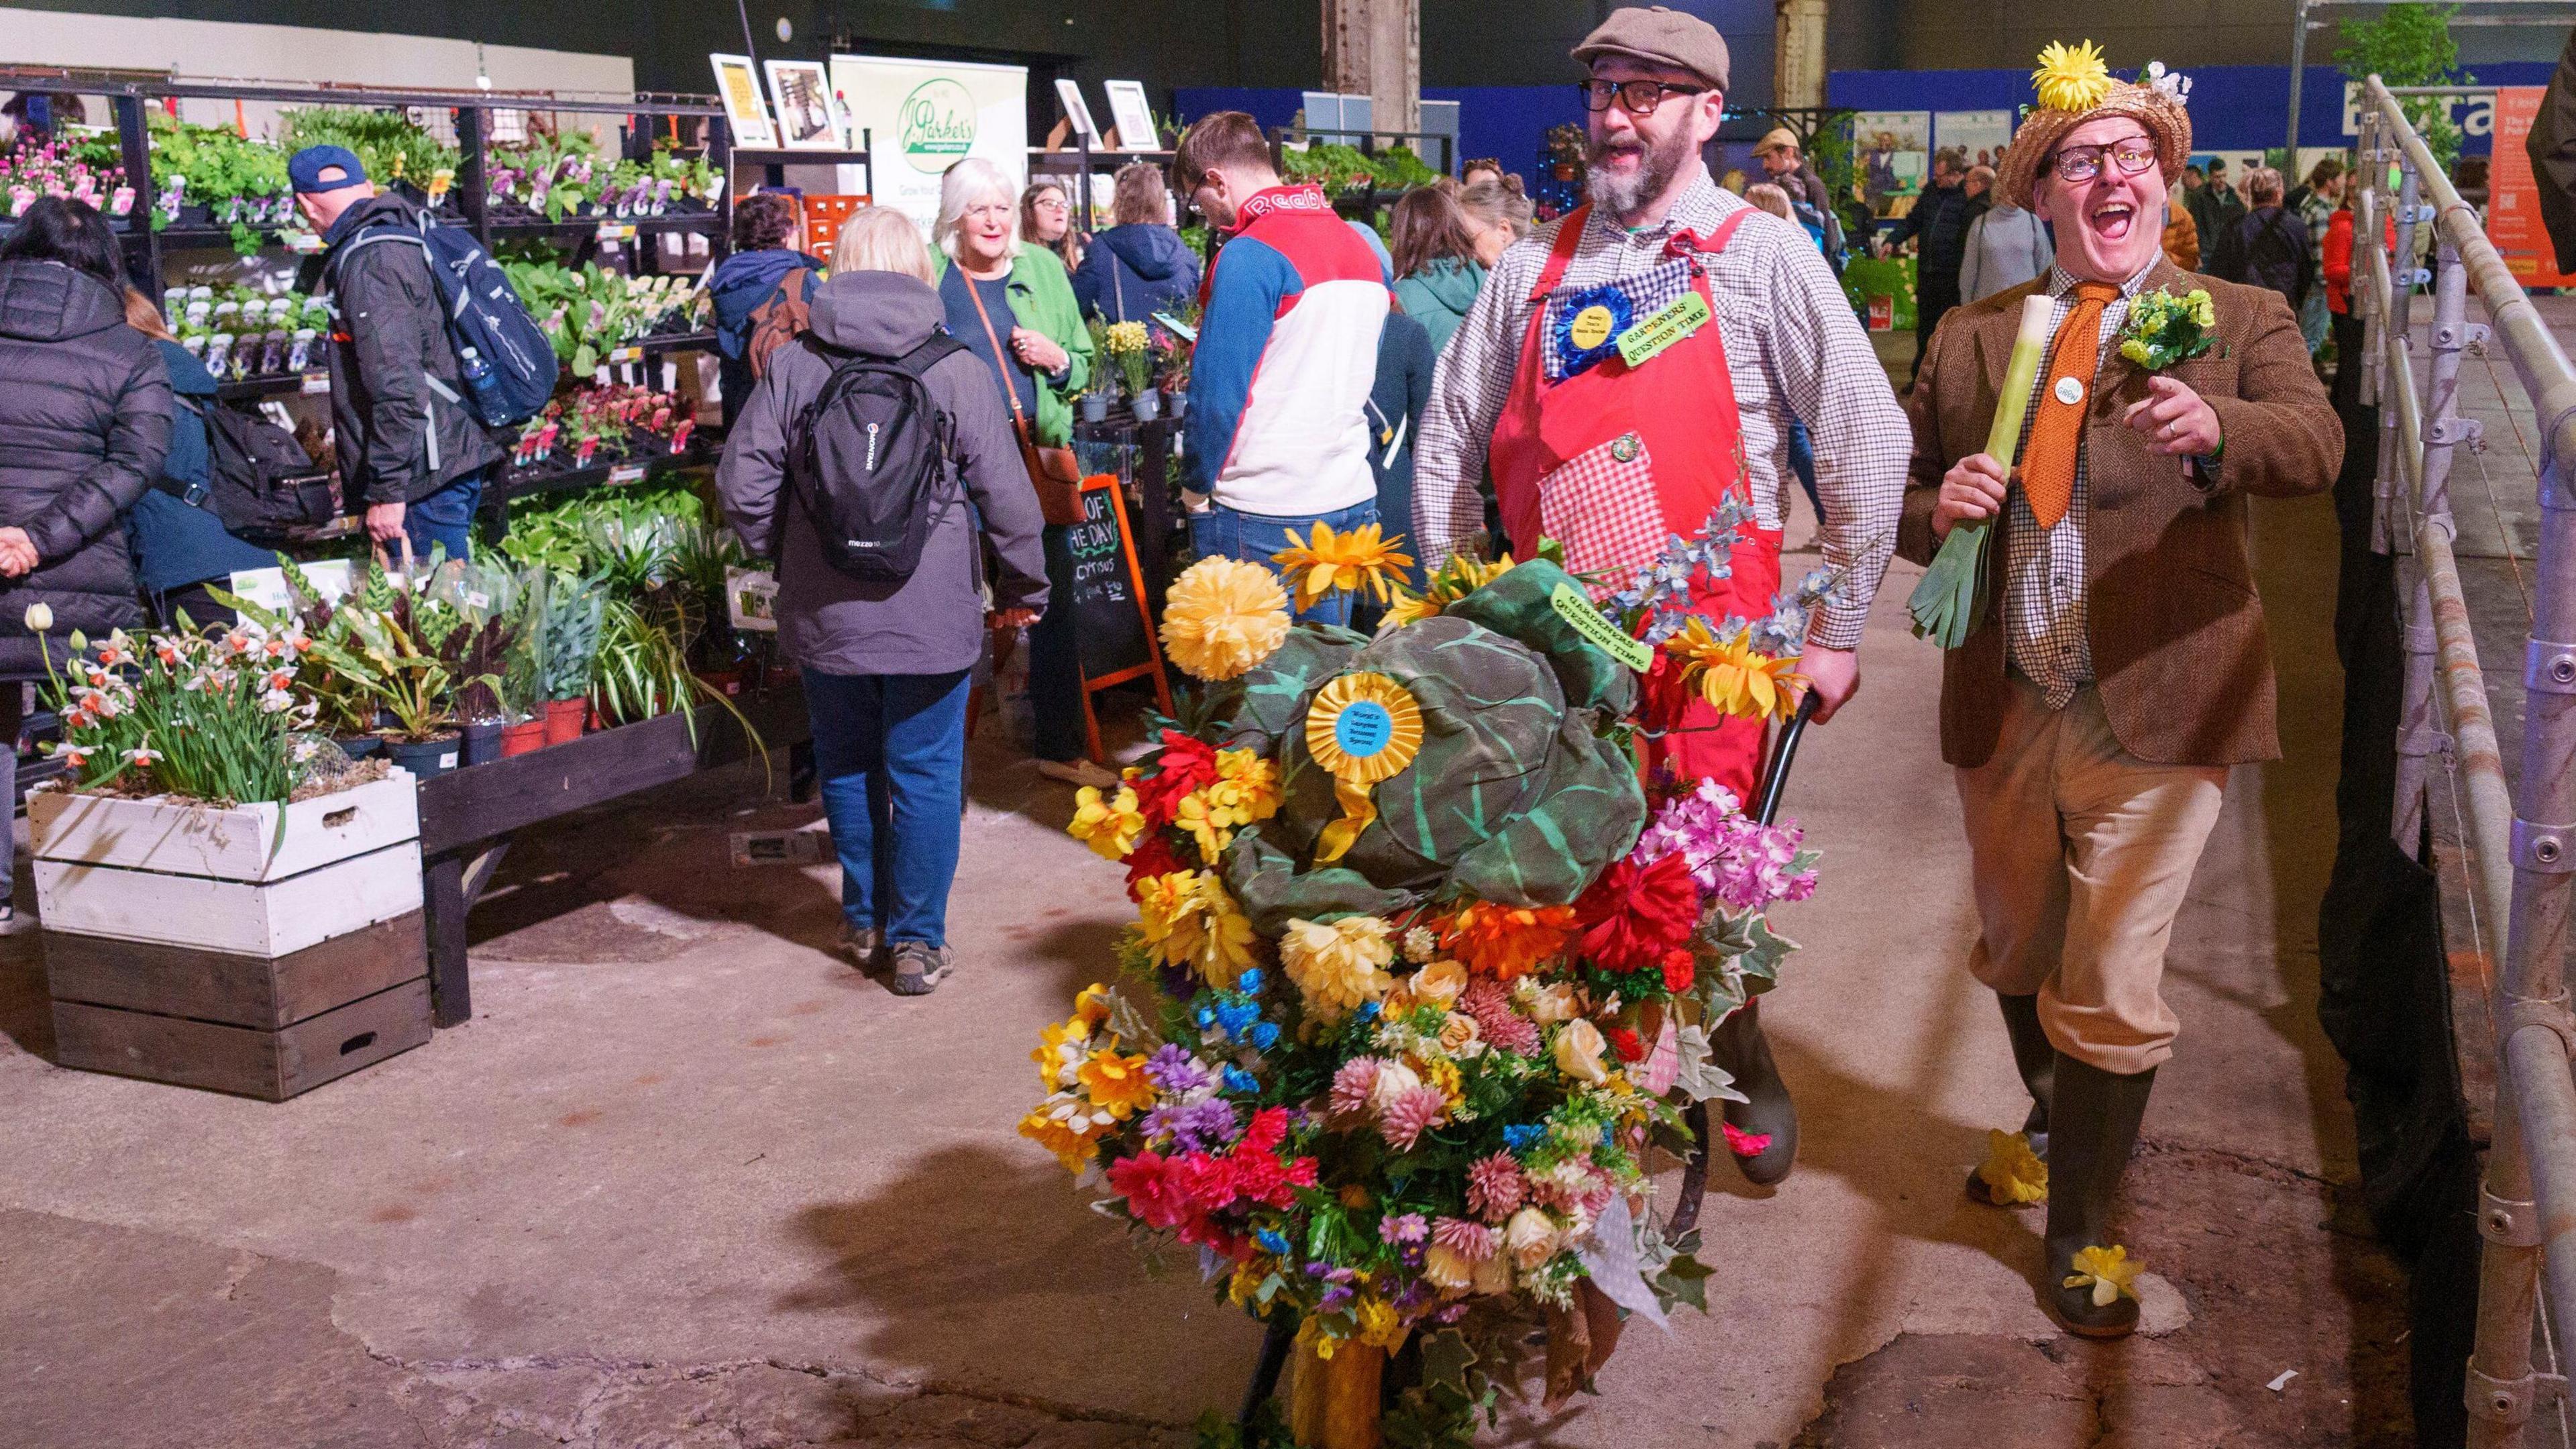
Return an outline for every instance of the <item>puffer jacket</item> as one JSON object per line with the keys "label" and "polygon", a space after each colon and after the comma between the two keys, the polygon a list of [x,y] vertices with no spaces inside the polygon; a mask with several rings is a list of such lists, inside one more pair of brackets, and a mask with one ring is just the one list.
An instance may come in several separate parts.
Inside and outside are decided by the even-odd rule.
{"label": "puffer jacket", "polygon": [[807,335],[775,352],[726,441],[717,484],[727,519],[752,555],[778,559],[776,612],[782,650],[804,667],[835,675],[935,674],[970,668],[979,656],[984,629],[976,517],[1001,564],[992,592],[995,608],[1045,608],[1049,589],[1040,535],[1043,520],[1005,404],[984,362],[959,351],[931,366],[924,379],[934,404],[955,427],[956,471],[961,482],[934,522],[914,574],[897,585],[863,580],[836,571],[823,558],[811,516],[786,482],[791,422],[817,397],[840,359],[827,349],[897,358],[925,342],[939,329],[945,312],[937,292],[912,277],[880,270],[836,274],[816,291]]}
{"label": "puffer jacket", "polygon": [[[353,205],[328,229],[324,274],[338,314],[327,350],[336,445],[345,496],[352,511],[371,504],[418,501],[458,478],[480,471],[503,457],[503,451],[461,404],[464,386],[443,320],[441,301],[422,246],[397,239],[350,247],[369,228],[418,228],[419,208],[400,196],[385,193]],[[445,397],[428,384],[433,379],[447,390]]]}
{"label": "puffer jacket", "polygon": [[150,487],[169,444],[173,401],[166,370],[152,339],[125,324],[121,296],[106,283],[62,264],[21,259],[0,264],[0,526],[25,529],[39,556],[38,568],[22,578],[0,580],[0,675],[26,677],[44,672],[44,659],[23,618],[30,604],[47,604],[55,620],[47,638],[57,665],[68,655],[67,637],[76,628],[95,638],[143,622],[122,517]]}

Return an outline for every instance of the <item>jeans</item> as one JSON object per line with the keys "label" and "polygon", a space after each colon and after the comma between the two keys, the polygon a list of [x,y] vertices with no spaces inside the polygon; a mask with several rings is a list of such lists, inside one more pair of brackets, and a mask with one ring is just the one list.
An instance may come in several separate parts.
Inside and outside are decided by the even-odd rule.
{"label": "jeans", "polygon": [[945,946],[945,914],[960,851],[968,671],[926,675],[836,675],[808,669],[803,672],[822,800],[834,848],[843,869],[842,912],[852,927],[881,929],[885,943],[909,941]]}
{"label": "jeans", "polygon": [[1068,526],[1046,525],[1042,532],[1042,544],[1050,588],[1048,609],[1029,630],[1029,689],[1035,725],[1034,753],[1039,760],[1063,763],[1083,758],[1088,744],[1075,608],[1073,567]]}
{"label": "jeans", "polygon": [[478,472],[453,479],[434,492],[407,505],[404,516],[404,529],[415,558],[425,564],[436,546],[442,548],[447,559],[464,559],[470,556],[471,523],[485,488],[485,474]]}
{"label": "jeans", "polygon": [[1816,469],[1811,436],[1802,420],[1791,418],[1789,425],[1787,453],[1789,464],[1813,509],[1821,529],[1824,519],[1824,513],[1816,481]]}
{"label": "jeans", "polygon": [[[1189,518],[1192,548],[1200,558],[1221,557],[1253,561],[1275,569],[1271,556],[1290,546],[1287,535],[1292,529],[1305,536],[1316,523],[1328,524],[1337,532],[1381,522],[1376,504],[1373,500],[1336,512],[1321,515],[1276,517],[1244,513],[1215,503]],[[1354,594],[1341,592],[1326,597],[1296,614],[1299,621],[1347,626],[1351,622]]]}

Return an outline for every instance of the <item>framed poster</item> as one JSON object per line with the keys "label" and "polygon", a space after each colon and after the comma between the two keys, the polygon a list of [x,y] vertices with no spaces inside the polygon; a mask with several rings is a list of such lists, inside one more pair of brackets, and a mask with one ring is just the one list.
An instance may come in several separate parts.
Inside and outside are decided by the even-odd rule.
{"label": "framed poster", "polygon": [[1934,150],[1958,147],[1966,154],[1969,166],[1998,166],[2010,141],[2013,128],[2013,113],[2008,110],[1938,112],[1933,115],[1932,140]]}
{"label": "framed poster", "polygon": [[775,149],[779,143],[762,91],[759,75],[749,57],[711,53],[710,60],[736,148],[748,149]]}
{"label": "framed poster", "polygon": [[1927,172],[1932,114],[1922,111],[1857,112],[1852,119],[1854,153],[1862,194],[1875,215],[1887,216],[1895,199],[1918,195]]}
{"label": "framed poster", "polygon": [[833,150],[846,149],[831,108],[831,90],[824,65],[819,62],[771,59],[765,62],[782,143],[788,149]]}
{"label": "framed poster", "polygon": [[1100,149],[1104,143],[1078,83],[1071,78],[1059,77],[1054,82],[1060,103],[1074,133],[1085,140],[1092,149]]}
{"label": "framed poster", "polygon": [[1142,83],[1132,81],[1108,80],[1104,85],[1110,104],[1122,151],[1153,151],[1159,149],[1159,137]]}

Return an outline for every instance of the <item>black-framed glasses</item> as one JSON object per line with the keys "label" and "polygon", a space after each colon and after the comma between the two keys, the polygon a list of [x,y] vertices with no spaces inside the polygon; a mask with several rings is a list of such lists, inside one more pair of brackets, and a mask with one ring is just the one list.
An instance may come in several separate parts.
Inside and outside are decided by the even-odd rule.
{"label": "black-framed glasses", "polygon": [[1633,116],[1653,115],[1667,96],[1674,94],[1695,95],[1703,93],[1708,88],[1678,85],[1651,80],[1640,79],[1621,82],[1596,79],[1577,84],[1588,110],[1594,112],[1606,111],[1615,100],[1623,110]]}
{"label": "black-framed glasses", "polygon": [[2061,179],[2074,184],[2089,181],[2100,175],[2105,155],[2123,175],[2138,175],[2158,162],[2156,145],[2145,135],[2136,135],[2101,145],[2075,145],[2060,148],[2053,159],[2053,168]]}

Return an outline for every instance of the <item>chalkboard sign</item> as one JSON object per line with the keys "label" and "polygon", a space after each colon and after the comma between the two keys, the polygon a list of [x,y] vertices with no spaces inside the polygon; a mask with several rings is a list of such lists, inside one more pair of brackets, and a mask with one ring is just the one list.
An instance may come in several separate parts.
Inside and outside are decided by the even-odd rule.
{"label": "chalkboard sign", "polygon": [[1085,518],[1068,529],[1067,542],[1072,564],[1071,608],[1074,612],[1077,653],[1084,682],[1084,708],[1091,756],[1102,759],[1097,722],[1089,696],[1099,688],[1151,675],[1164,713],[1172,713],[1172,703],[1119,482],[1115,474],[1087,477],[1080,486]]}

